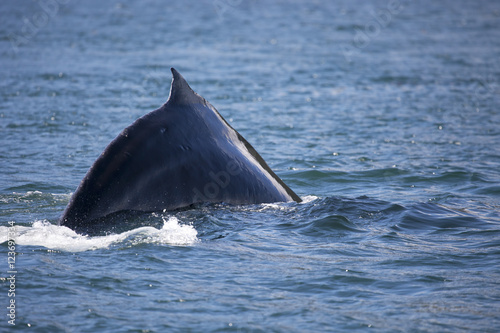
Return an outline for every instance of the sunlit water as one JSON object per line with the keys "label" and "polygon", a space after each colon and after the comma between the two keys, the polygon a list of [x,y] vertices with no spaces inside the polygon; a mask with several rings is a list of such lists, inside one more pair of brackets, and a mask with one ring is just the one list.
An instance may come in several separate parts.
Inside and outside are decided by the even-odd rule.
{"label": "sunlit water", "polygon": [[[361,331],[384,332],[497,332],[500,322],[500,4],[495,1],[399,1],[204,1],[86,2],[44,0],[34,1],[4,1],[0,3],[0,140],[0,330],[12,329],[42,332],[161,332],[180,331],[277,332]],[[180,211],[117,215],[111,228],[94,235],[80,235],[56,222],[81,179],[105,146],[128,124],[167,101],[171,78],[170,67],[176,67],[198,93],[207,99],[260,153],[275,171],[305,202],[239,206],[205,205]],[[15,296],[10,295],[9,237],[15,240]],[[9,324],[9,303],[15,301],[15,326]]]}

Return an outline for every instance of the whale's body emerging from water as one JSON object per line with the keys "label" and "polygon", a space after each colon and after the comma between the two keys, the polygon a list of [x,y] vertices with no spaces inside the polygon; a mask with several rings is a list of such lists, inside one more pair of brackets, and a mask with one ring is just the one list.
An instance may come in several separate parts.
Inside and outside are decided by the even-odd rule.
{"label": "whale's body emerging from water", "polygon": [[75,229],[88,228],[98,219],[120,211],[144,211],[148,212],[177,209],[198,203],[211,203],[246,204],[294,201],[301,202],[300,198],[277,176],[249,143],[235,130],[231,127],[211,104],[192,90],[182,76],[172,67],[173,77],[169,99],[162,107],[143,116],[121,132],[107,147],[92,166],[73,195],[60,220],[59,224]]}

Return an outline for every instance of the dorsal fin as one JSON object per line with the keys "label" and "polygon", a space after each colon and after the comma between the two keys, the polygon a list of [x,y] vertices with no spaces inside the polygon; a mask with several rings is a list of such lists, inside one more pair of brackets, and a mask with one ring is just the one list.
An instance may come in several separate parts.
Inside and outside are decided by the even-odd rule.
{"label": "dorsal fin", "polygon": [[178,71],[171,67],[172,76],[173,75],[170,93],[167,103],[171,103],[181,105],[199,103],[206,105],[206,100],[191,89],[191,88],[184,78]]}

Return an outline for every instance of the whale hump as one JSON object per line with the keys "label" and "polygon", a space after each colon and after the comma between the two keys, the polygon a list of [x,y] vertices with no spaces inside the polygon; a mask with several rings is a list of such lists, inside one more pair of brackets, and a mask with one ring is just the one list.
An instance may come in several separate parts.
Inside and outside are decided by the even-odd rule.
{"label": "whale hump", "polygon": [[123,130],[105,149],[90,168],[73,195],[58,224],[75,229],[88,229],[99,220],[111,214],[123,211],[138,211],[149,212],[178,209],[199,203],[251,204],[275,202],[302,201],[271,169],[260,155],[237,131],[233,129],[211,104],[191,89],[179,72],[172,68],[172,80],[169,98],[163,106],[145,115]]}

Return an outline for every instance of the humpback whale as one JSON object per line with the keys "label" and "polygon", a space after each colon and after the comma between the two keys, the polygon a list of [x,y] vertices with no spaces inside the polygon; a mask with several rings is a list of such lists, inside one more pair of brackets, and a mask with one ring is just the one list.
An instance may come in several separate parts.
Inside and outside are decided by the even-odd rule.
{"label": "humpback whale", "polygon": [[180,73],[171,67],[173,77],[169,97],[163,106],[143,116],[126,128],[108,145],[89,170],[72,196],[58,223],[76,230],[90,227],[99,220],[111,214],[123,211],[134,211],[151,212],[177,209],[201,203],[253,204],[274,202],[301,201],[299,197],[276,175],[257,152],[220,114],[209,102],[192,90]]}

